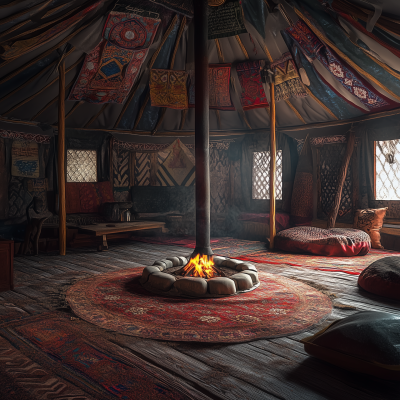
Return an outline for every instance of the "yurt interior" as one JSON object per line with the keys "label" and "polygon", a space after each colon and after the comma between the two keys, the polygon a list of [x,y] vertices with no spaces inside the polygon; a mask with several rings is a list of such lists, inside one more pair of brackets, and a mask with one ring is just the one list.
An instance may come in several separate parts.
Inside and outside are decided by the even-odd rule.
{"label": "yurt interior", "polygon": [[0,400],[237,400],[400,399],[400,0],[0,0]]}

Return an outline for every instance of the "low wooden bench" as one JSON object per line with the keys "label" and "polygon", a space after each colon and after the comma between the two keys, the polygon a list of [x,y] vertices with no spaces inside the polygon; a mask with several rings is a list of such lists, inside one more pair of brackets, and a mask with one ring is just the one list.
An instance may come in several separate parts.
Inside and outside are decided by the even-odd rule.
{"label": "low wooden bench", "polygon": [[95,236],[97,241],[98,251],[106,250],[108,249],[107,236],[108,235],[126,232],[132,232],[141,230],[154,229],[163,229],[165,225],[165,222],[149,221],[134,221],[132,222],[110,223],[100,223],[93,225],[79,226],[79,232]]}

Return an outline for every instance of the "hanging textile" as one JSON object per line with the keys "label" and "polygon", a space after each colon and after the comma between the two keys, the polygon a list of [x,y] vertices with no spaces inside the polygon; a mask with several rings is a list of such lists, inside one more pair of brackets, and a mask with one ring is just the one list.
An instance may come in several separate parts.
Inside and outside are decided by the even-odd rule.
{"label": "hanging textile", "polygon": [[288,52],[283,54],[281,58],[272,63],[271,66],[275,74],[275,99],[277,102],[288,99],[292,97],[306,97],[308,94],[301,81],[295,64],[291,54]]}
{"label": "hanging textile", "polygon": [[162,186],[189,186],[194,185],[195,179],[195,163],[194,158],[189,149],[177,138],[164,152],[170,152],[163,162],[159,167],[157,173],[157,181]]}
{"label": "hanging textile", "polygon": [[105,0],[100,0],[90,6],[85,8],[71,17],[52,26],[51,28],[39,35],[25,40],[20,40],[8,45],[7,44],[2,46],[3,50],[1,57],[6,60],[15,58],[27,53],[46,43],[62,34],[81,21],[89,13],[97,8]]}
{"label": "hanging textile", "polygon": [[12,165],[11,174],[14,176],[22,177],[39,178],[39,159],[38,144],[35,142],[29,142],[14,140],[12,144]]}
{"label": "hanging textile", "polygon": [[236,69],[237,73],[242,89],[240,98],[243,110],[248,110],[252,109],[269,107],[269,104],[265,94],[264,88],[261,80],[260,69],[260,61],[249,61],[237,64]]}
{"label": "hanging textile", "polygon": [[[230,93],[230,84],[231,64],[209,64],[209,109],[228,110],[236,110],[231,100]],[[194,107],[195,103],[195,70],[190,70],[189,75],[190,80],[189,87],[189,107]]]}
{"label": "hanging textile", "polygon": [[130,91],[140,71],[142,65],[147,55],[148,48],[153,42],[160,20],[135,14],[131,14],[116,12],[110,12],[103,31],[103,41],[87,55],[77,80],[69,96],[68,100],[82,100],[92,103],[123,103]]}
{"label": "hanging textile", "polygon": [[208,19],[208,39],[214,39],[233,36],[247,32],[244,23],[242,8],[238,0],[227,0],[224,4],[217,7],[211,7]]}
{"label": "hanging textile", "polygon": [[185,71],[181,71],[158,69],[152,69],[150,77],[150,97],[152,106],[161,107],[165,107],[175,109],[188,109],[188,100],[186,83],[187,81],[187,74]]}
{"label": "hanging textile", "polygon": [[327,46],[322,43],[303,21],[299,19],[296,24],[285,29],[310,61],[318,59],[324,66],[343,87],[356,97],[371,111],[384,111],[398,106],[397,102],[393,101],[379,92],[366,80],[360,75],[347,63],[338,57],[336,53]]}

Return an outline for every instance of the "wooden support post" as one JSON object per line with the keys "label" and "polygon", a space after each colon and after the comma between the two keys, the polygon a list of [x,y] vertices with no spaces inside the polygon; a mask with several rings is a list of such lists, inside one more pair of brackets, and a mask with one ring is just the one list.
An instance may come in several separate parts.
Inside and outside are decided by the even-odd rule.
{"label": "wooden support post", "polygon": [[66,255],[66,214],[65,191],[65,58],[63,58],[59,65],[59,86],[58,109],[58,172],[59,218],[59,249],[60,255]]}
{"label": "wooden support post", "polygon": [[271,74],[270,87],[270,95],[271,99],[270,110],[270,214],[269,224],[270,228],[270,250],[274,249],[274,240],[276,233],[276,206],[275,197],[276,164],[276,130],[275,132],[276,124],[275,95],[275,89],[274,78]]}
{"label": "wooden support post", "polygon": [[346,176],[349,163],[352,156],[355,145],[355,133],[353,129],[351,129],[348,136],[347,141],[347,145],[346,150],[338,176],[337,183],[338,186],[335,197],[332,210],[330,212],[328,219],[327,225],[327,229],[334,228],[340,204],[342,192]]}

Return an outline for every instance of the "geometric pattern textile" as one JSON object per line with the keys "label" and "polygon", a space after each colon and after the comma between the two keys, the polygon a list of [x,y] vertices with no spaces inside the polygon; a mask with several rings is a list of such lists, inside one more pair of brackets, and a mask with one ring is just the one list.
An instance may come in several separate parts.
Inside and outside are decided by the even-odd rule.
{"label": "geometric pattern textile", "polygon": [[140,153],[136,152],[134,180],[135,178],[135,186],[146,186],[150,185],[150,153]]}
{"label": "geometric pattern textile", "polygon": [[103,30],[103,41],[87,55],[77,80],[69,96],[69,100],[82,100],[92,103],[123,103],[130,91],[139,73],[149,48],[153,41],[161,20],[135,14],[112,12],[109,15]]}
{"label": "geometric pattern textile", "polygon": [[261,70],[260,61],[249,61],[237,64],[236,69],[241,86],[242,87],[241,98],[240,98],[243,110],[248,110],[258,108],[264,108],[269,106],[261,79],[260,68]]}
{"label": "geometric pattern textile", "polygon": [[376,141],[376,156],[375,160],[376,170],[376,200],[400,200],[400,139],[394,139],[396,140],[382,141]]}
{"label": "geometric pattern textile", "polygon": [[224,298],[204,299],[179,298],[177,302],[163,297],[150,295],[140,284],[141,269],[133,268],[99,275],[78,282],[67,291],[67,300],[74,313],[84,320],[106,329],[133,336],[172,341],[187,341],[223,343],[245,342],[256,339],[286,336],[306,329],[318,323],[331,313],[332,305],[328,297],[310,286],[287,278],[259,271],[260,287],[253,291],[241,294],[239,298],[235,296],[228,296]]}
{"label": "geometric pattern textile", "polygon": [[123,187],[130,187],[130,170],[129,168],[130,152],[124,150],[114,146],[113,153],[113,186],[118,188]]}
{"label": "geometric pattern textile", "polygon": [[29,192],[24,182],[25,178],[15,177],[12,176],[9,183],[8,192],[8,201],[9,203],[8,218],[14,218],[21,217],[26,215],[26,209],[28,205],[29,205],[33,198]]}
{"label": "geometric pattern textile", "polygon": [[[235,110],[235,108],[231,101],[230,92],[230,84],[231,64],[209,64],[209,109],[227,110],[230,111]],[[190,79],[188,96],[189,98],[189,107],[194,107],[195,103],[195,71],[190,69],[189,74]]]}
{"label": "geometric pattern textile", "polygon": [[67,182],[97,182],[97,154],[96,150],[79,150],[67,149]]}
{"label": "geometric pattern textile", "polygon": [[32,141],[43,144],[48,144],[50,143],[51,137],[46,135],[32,134],[13,131],[0,129],[0,137],[2,138],[18,140],[25,141]]}
{"label": "geometric pattern textile", "polygon": [[229,199],[229,182],[229,169],[230,161],[228,157],[228,151],[226,150],[210,149],[210,201],[211,213],[223,214],[227,212],[227,208]]}
{"label": "geometric pattern textile", "polygon": [[208,40],[238,35],[247,32],[244,24],[243,13],[240,2],[235,0],[236,1],[226,1],[223,5],[216,7],[211,7],[208,17]]}
{"label": "geometric pattern textile", "polygon": [[12,160],[11,175],[16,176],[34,178],[39,178],[39,163],[38,144],[35,142],[28,142],[24,141],[14,140],[12,144]]}
{"label": "geometric pattern textile", "polygon": [[[14,369],[10,370],[19,373],[17,382],[23,384],[30,381],[32,386],[30,393],[37,391],[38,395],[35,399],[105,400],[109,399],[130,400],[140,399],[145,400],[181,400],[193,398],[190,389],[175,380],[173,384],[168,380],[169,376],[140,358],[103,338],[104,333],[100,334],[96,328],[90,327],[84,322],[72,324],[70,318],[59,313],[53,312],[30,317],[20,321],[13,321],[1,329],[1,334],[14,346],[21,352],[27,364],[23,365],[18,365],[19,360],[12,359]],[[46,380],[38,378],[45,372],[35,369],[36,365],[51,373]],[[36,363],[28,362],[27,356]],[[33,397],[26,397],[27,400],[33,399]]]}
{"label": "geometric pattern textile", "polygon": [[387,207],[384,208],[376,209],[371,209],[357,210],[355,214],[353,228],[361,230],[365,232],[370,236],[373,248],[378,249],[384,249],[380,242],[380,230],[382,227],[385,216],[386,215]]}
{"label": "geometric pattern textile", "polygon": [[150,77],[150,88],[151,106],[164,107],[175,109],[188,109],[188,104],[187,89],[186,85],[187,79],[187,74],[185,71],[181,71],[157,69],[152,69]]}
{"label": "geometric pattern textile", "polygon": [[[262,151],[260,152],[253,152],[252,185],[252,199],[262,199],[260,200],[270,199],[270,151]],[[276,172],[275,176],[276,188],[276,200],[282,200],[282,151],[278,149],[276,160]]]}

